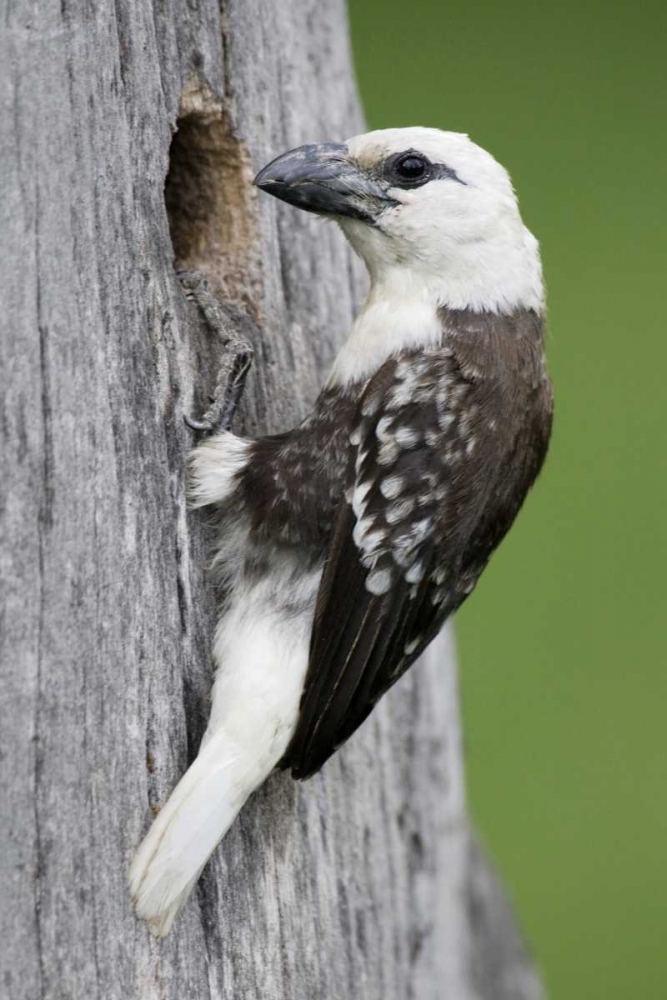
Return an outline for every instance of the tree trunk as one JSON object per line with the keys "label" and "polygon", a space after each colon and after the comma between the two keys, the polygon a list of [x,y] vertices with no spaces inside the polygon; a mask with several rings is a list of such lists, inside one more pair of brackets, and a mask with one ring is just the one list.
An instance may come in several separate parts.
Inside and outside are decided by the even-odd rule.
{"label": "tree trunk", "polygon": [[174,266],[203,270],[257,350],[238,426],[258,434],[290,427],[306,413],[363,292],[364,278],[336,228],[254,194],[252,172],[277,153],[307,141],[344,138],[363,127],[351,73],[343,0],[118,0],[114,3],[7,1],[0,38],[2,223],[2,580],[2,804],[0,882],[1,992],[9,1000],[48,998],[119,1000],[245,1000],[273,997],[313,1000],[535,999],[540,993],[502,898],[470,840],[466,818],[453,650],[446,634],[385,700],[355,738],[312,780],[302,786],[278,774],[254,797],[218,850],[170,937],[158,944],[133,914],[126,889],[127,864],[150,820],[194,755],[208,711],[213,597],[204,572],[205,542],[202,519],[185,513],[183,463],[193,440],[182,415],[202,413],[213,385],[220,346],[175,280]]}

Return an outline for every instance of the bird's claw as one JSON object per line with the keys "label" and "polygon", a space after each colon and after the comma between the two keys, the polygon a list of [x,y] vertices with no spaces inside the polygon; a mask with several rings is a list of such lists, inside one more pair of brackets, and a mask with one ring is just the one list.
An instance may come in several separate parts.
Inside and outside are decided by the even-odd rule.
{"label": "bird's claw", "polygon": [[211,433],[215,429],[213,424],[210,421],[204,420],[199,421],[192,418],[187,414],[183,414],[183,419],[186,425],[191,429],[197,432],[203,432]]}
{"label": "bird's claw", "polygon": [[212,404],[199,421],[184,414],[184,421],[192,429],[199,432],[212,432],[231,429],[235,413],[243,393],[248,372],[252,363],[254,352],[251,346],[244,342],[237,341],[227,346],[223,356],[215,389]]}
{"label": "bird's claw", "polygon": [[181,271],[176,273],[186,297],[197,305],[207,324],[218,336],[224,349],[211,405],[200,420],[184,414],[184,421],[189,428],[197,432],[206,433],[231,429],[235,412],[243,392],[248,371],[251,366],[254,352],[252,347],[236,335],[233,308],[230,316],[220,301],[212,291],[206,279],[198,271]]}

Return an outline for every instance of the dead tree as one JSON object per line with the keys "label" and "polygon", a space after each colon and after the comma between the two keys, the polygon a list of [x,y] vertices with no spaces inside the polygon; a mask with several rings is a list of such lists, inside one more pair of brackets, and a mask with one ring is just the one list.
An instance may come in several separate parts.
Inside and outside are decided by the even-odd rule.
{"label": "dead tree", "polygon": [[44,3],[8,0],[0,33],[2,234],[2,422],[2,745],[0,989],[6,999],[249,1000],[260,997],[353,1000],[529,1000],[541,994],[500,891],[471,841],[464,800],[453,650],[446,635],[385,700],[362,730],[315,779],[302,786],[278,774],[250,803],[216,855],[170,938],[156,943],[131,911],[125,884],[129,859],[149,821],[193,755],[207,714],[213,599],[205,574],[203,522],[184,510],[183,461],[193,439],[182,414],[203,412],[214,381],[221,346],[182,292],[174,267],[204,271],[232,320],[255,343],[255,363],[240,418],[247,432],[269,432],[289,426],[306,413],[363,292],[364,279],[335,227],[254,196],[252,172],[277,153],[306,141],[343,138],[363,127],[352,78],[343,0],[166,0]]}

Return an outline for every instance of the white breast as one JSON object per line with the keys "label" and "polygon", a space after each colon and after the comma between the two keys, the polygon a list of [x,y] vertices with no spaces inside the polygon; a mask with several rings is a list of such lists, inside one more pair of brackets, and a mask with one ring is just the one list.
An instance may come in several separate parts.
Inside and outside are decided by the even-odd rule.
{"label": "white breast", "polygon": [[400,288],[393,291],[385,288],[371,293],[355,322],[350,335],[335,360],[327,384],[343,386],[368,378],[377,371],[388,358],[398,355],[403,350],[437,344],[442,336],[442,326],[437,314],[437,304],[430,295],[411,294],[409,289]]}

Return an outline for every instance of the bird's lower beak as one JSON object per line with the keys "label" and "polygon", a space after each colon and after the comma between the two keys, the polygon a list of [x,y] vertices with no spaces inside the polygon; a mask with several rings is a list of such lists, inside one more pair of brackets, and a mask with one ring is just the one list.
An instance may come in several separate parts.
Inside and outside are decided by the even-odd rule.
{"label": "bird's lower beak", "polygon": [[324,143],[302,146],[281,155],[261,170],[254,180],[256,186],[288,203],[308,211],[323,215],[353,218],[373,224],[383,210],[393,203],[382,188],[349,158],[348,148],[345,144]]}

